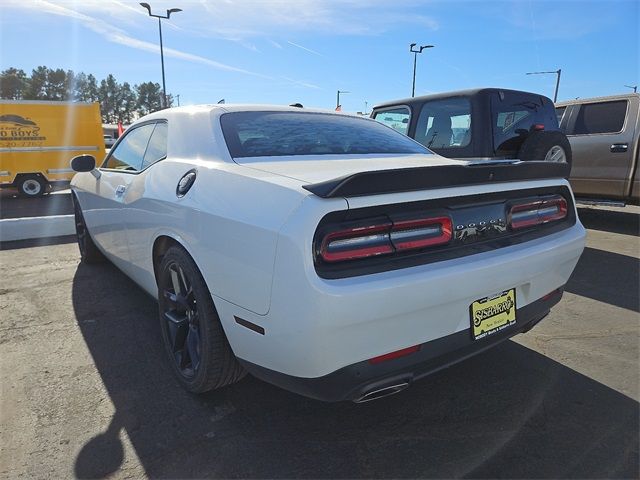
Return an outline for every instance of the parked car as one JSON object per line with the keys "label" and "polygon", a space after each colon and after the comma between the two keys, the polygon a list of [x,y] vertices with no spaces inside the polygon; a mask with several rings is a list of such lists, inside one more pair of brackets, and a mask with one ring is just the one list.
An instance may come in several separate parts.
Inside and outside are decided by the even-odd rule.
{"label": "parked car", "polygon": [[16,189],[21,196],[29,198],[38,197],[45,193],[52,187],[67,187],[74,173],[69,167],[69,157],[85,153],[102,158],[104,154],[99,104],[74,102],[0,100],[0,188]]}
{"label": "parked car", "polygon": [[640,144],[640,93],[629,94],[587,99],[580,99],[557,103],[556,110],[561,129],[567,134],[572,149],[574,160],[570,181],[576,195],[590,199],[605,199],[633,203],[640,202],[640,179],[638,171]]}
{"label": "parked car", "polygon": [[552,101],[543,95],[520,91],[492,88],[482,88],[423,96],[387,102],[373,107],[371,117],[409,136],[440,155],[451,158],[542,160],[571,164],[572,154],[568,140],[560,130]]}
{"label": "parked car", "polygon": [[113,136],[104,134],[106,135],[103,135],[104,140],[105,148],[111,148],[115,144],[116,140]]}
{"label": "parked car", "polygon": [[398,392],[417,379],[484,350],[516,334],[530,330],[557,303],[583,249],[586,240],[565,175],[567,166],[557,163],[504,161],[478,163],[444,159],[416,142],[371,119],[290,107],[211,105],[165,109],[138,120],[125,133],[98,168],[92,155],[73,158],[72,166],[78,173],[71,183],[82,262],[98,261],[104,255],[159,302],[160,327],[167,357],[178,380],[191,392],[203,392],[238,381],[246,371],[293,392],[328,401],[346,400],[365,401]]}

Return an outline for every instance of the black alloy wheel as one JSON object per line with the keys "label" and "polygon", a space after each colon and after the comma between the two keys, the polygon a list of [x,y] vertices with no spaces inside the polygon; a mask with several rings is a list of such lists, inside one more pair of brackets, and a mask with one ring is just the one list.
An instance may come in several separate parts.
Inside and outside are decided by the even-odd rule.
{"label": "black alloy wheel", "polygon": [[236,382],[244,376],[245,372],[235,357],[224,332],[211,295],[205,282],[194,261],[186,251],[177,245],[169,248],[162,258],[158,275],[158,297],[160,324],[163,341],[174,374],[183,387],[193,393],[203,393]]}
{"label": "black alloy wheel", "polygon": [[76,236],[82,262],[91,264],[92,263],[98,263],[104,261],[104,257],[93,241],[88,230],[80,207],[77,199],[73,195],[74,212]]}
{"label": "black alloy wheel", "polygon": [[202,346],[200,330],[200,321],[197,303],[190,280],[186,277],[182,268],[175,260],[165,266],[164,280],[161,293],[164,300],[164,308],[163,315],[169,343],[175,364],[183,377],[190,379],[194,377],[200,364]]}

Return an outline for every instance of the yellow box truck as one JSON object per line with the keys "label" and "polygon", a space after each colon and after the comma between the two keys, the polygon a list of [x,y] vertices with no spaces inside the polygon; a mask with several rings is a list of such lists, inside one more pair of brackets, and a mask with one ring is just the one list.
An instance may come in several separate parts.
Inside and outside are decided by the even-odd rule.
{"label": "yellow box truck", "polygon": [[62,102],[56,101],[26,101],[0,100],[0,188],[17,188],[19,193],[26,197],[37,197],[48,191],[53,187],[68,184],[74,174],[69,165],[70,159],[79,154],[91,154],[99,160],[104,157],[105,149],[99,103]]}

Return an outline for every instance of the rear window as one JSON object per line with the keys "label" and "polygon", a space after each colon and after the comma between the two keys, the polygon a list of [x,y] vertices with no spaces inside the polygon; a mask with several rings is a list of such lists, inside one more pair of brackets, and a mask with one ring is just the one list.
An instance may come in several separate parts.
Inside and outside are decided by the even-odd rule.
{"label": "rear window", "polygon": [[575,123],[573,134],[578,135],[604,133],[616,133],[621,131],[623,127],[626,115],[627,107],[627,100],[616,101],[586,104],[581,105]]}
{"label": "rear window", "polygon": [[508,155],[516,153],[530,132],[534,130],[536,125],[544,125],[545,130],[558,130],[558,118],[553,103],[548,99],[540,95],[530,94],[523,92],[499,91],[492,99],[492,117],[494,136],[494,147],[497,155]]}
{"label": "rear window", "polygon": [[392,129],[371,120],[342,115],[305,112],[232,112],[221,116],[221,127],[232,158],[301,155],[350,154],[423,154],[430,153],[427,149]]}

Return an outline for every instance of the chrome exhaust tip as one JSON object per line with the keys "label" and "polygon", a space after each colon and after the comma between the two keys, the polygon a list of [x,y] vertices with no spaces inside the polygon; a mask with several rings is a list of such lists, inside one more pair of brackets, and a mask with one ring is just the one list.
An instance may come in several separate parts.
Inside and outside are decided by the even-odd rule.
{"label": "chrome exhaust tip", "polygon": [[401,382],[393,385],[375,389],[366,393],[360,397],[354,400],[354,403],[363,403],[378,399],[392,395],[396,394],[405,389],[409,386],[409,382]]}

